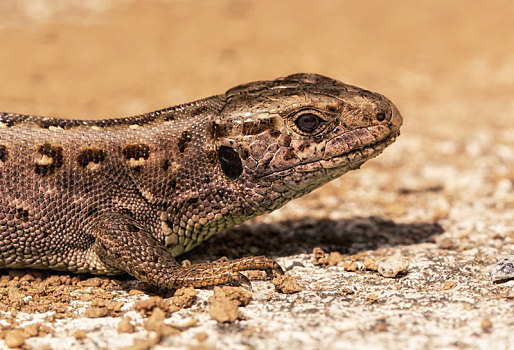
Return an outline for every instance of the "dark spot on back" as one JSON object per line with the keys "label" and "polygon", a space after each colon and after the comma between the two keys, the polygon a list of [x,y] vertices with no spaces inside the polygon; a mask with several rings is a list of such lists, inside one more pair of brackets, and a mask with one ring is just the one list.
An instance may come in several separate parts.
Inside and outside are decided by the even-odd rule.
{"label": "dark spot on back", "polygon": [[199,198],[197,197],[192,197],[188,199],[187,200],[187,204],[192,205],[198,202]]}
{"label": "dark spot on back", "polygon": [[7,160],[9,156],[8,150],[6,146],[4,145],[0,145],[0,161],[3,163],[5,163]]}
{"label": "dark spot on back", "polygon": [[29,211],[26,209],[19,207],[17,209],[16,207],[16,212],[15,216],[25,222],[28,221],[29,215]]}
{"label": "dark spot on back", "polygon": [[89,163],[93,163],[98,164],[104,161],[105,159],[105,154],[103,150],[99,149],[89,148],[91,149],[85,149],[81,151],[77,157],[77,163],[82,167],[86,167]]}
{"label": "dark spot on back", "polygon": [[161,169],[162,167],[163,171],[167,171],[169,169],[170,165],[171,165],[169,160],[168,159],[164,159],[161,163]]}
{"label": "dark spot on back", "polygon": [[51,158],[51,162],[48,164],[39,164],[36,159],[35,167],[35,173],[42,176],[50,175],[62,167],[63,163],[63,148],[59,146],[53,146],[49,143],[45,143],[38,148],[37,152],[43,156]]}
{"label": "dark spot on back", "polygon": [[149,158],[150,154],[150,149],[147,145],[143,144],[132,144],[134,145],[129,145],[124,148],[122,152],[124,156],[127,160],[132,159],[133,159],[137,160],[141,158],[145,159],[145,160]]}
{"label": "dark spot on back", "polygon": [[177,145],[180,152],[183,153],[187,147],[192,138],[192,137],[191,133],[187,130],[186,130],[184,131],[183,131],[178,141]]}
{"label": "dark spot on back", "polygon": [[175,179],[172,179],[168,181],[167,186],[172,189],[176,189],[177,185],[177,183]]}

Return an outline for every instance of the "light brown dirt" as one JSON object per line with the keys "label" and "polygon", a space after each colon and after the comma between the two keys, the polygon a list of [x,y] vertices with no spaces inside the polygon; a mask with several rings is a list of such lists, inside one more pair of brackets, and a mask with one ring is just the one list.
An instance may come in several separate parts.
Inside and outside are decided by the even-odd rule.
{"label": "light brown dirt", "polygon": [[[376,160],[270,215],[244,225],[214,239],[187,256],[192,262],[263,254],[274,257],[303,288],[290,296],[275,292],[271,281],[253,281],[252,302],[238,307],[233,323],[219,325],[210,318],[208,302],[213,290],[175,295],[154,290],[127,277],[104,278],[35,271],[1,271],[0,286],[0,345],[38,349],[151,348],[214,348],[381,349],[508,349],[514,347],[514,281],[493,285],[488,275],[488,266],[514,252],[514,39],[512,32],[513,2],[500,0],[487,2],[451,1],[295,1],[291,0],[147,1],[115,0],[70,2],[65,0],[0,1],[0,111],[79,118],[111,117],[141,113],[219,93],[237,84],[258,79],[269,79],[296,72],[320,73],[385,94],[398,105],[405,119],[401,137]],[[381,259],[410,262],[396,278],[386,278],[377,273]],[[326,253],[311,254],[317,246]]]}

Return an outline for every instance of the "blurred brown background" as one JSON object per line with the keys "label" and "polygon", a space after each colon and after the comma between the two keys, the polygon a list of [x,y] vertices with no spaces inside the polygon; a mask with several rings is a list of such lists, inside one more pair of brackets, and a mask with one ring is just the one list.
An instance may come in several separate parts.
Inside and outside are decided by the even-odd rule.
{"label": "blurred brown background", "polygon": [[[194,307],[172,315],[166,320],[180,325],[190,318],[199,319],[198,325],[178,335],[157,340],[173,348],[300,349],[508,349],[514,343],[512,282],[493,285],[485,269],[504,256],[514,253],[514,1],[505,0],[483,1],[458,0],[406,1],[254,0],[185,1],[87,0],[0,0],[0,111],[74,118],[103,118],[139,114],[223,92],[237,84],[300,72],[315,72],[382,93],[397,105],[405,118],[401,137],[377,159],[271,214],[210,241],[191,253],[212,257],[227,246],[245,247],[245,256],[256,252],[273,256],[297,278],[305,291],[290,296],[278,295],[269,281],[254,282],[254,300],[243,310],[250,318],[234,325],[217,325],[208,318],[207,299],[213,291],[202,290]],[[59,349],[112,348],[131,345],[135,338],[149,339],[149,334],[140,327],[133,335],[114,336],[119,318],[89,319],[73,304],[73,317],[48,323],[56,330],[51,337],[26,339],[29,347]],[[334,236],[341,242],[340,249],[373,257],[400,255],[410,260],[409,273],[398,279],[387,279],[372,271],[352,272],[341,267],[323,268],[312,264],[312,249],[325,239],[330,242]],[[131,303],[141,297],[117,289],[111,294],[98,287],[95,295]],[[22,301],[49,297],[36,279],[31,289],[18,293]],[[17,319],[32,322],[40,315],[19,313]],[[272,251],[273,241],[281,248],[292,248],[294,254]],[[87,331],[87,339],[69,337],[78,329]],[[141,325],[144,320],[135,311],[130,315]],[[204,344],[195,333],[209,335]],[[80,293],[85,286],[70,286]]]}
{"label": "blurred brown background", "polygon": [[222,92],[236,84],[259,79],[269,79],[295,72],[317,72],[385,94],[399,106],[407,121],[403,132],[430,132],[440,137],[466,138],[465,130],[484,127],[499,128],[512,125],[514,117],[514,36],[512,32],[513,2],[509,1],[350,1],[244,1],[156,1],[88,0],[84,1],[48,0],[2,0],[0,4],[0,111],[79,118],[100,118],[141,113]]}

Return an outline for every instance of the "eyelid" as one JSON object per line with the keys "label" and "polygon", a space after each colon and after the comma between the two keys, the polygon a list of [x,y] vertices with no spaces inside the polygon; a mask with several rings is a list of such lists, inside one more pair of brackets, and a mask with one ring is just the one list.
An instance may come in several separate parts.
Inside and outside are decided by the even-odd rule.
{"label": "eyelid", "polygon": [[319,117],[322,121],[326,122],[328,121],[326,117],[322,112],[315,108],[311,107],[307,107],[291,112],[288,117],[295,121],[296,119],[303,114],[310,113],[315,115]]}
{"label": "eyelid", "polygon": [[[290,113],[289,117],[290,123],[290,127],[297,133],[304,136],[315,136],[321,133],[326,129],[328,125],[328,121],[325,115],[320,111],[314,108],[310,107],[306,107],[295,111]],[[304,114],[312,114],[320,119],[320,124],[314,133],[307,133],[300,130],[296,124],[296,120]]]}

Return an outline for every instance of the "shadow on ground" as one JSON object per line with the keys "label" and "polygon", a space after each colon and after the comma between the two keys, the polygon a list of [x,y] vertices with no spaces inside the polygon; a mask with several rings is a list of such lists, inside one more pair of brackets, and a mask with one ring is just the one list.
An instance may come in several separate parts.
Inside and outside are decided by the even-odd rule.
{"label": "shadow on ground", "polygon": [[253,255],[264,255],[272,257],[285,256],[304,253],[311,253],[314,247],[320,247],[329,251],[337,251],[343,254],[354,254],[366,250],[373,250],[383,247],[414,244],[424,242],[433,242],[435,237],[444,231],[438,223],[398,223],[373,216],[337,220],[313,218],[306,218],[270,223],[250,223],[239,226],[214,237],[182,257],[194,262],[217,259],[225,256],[230,259]]}

